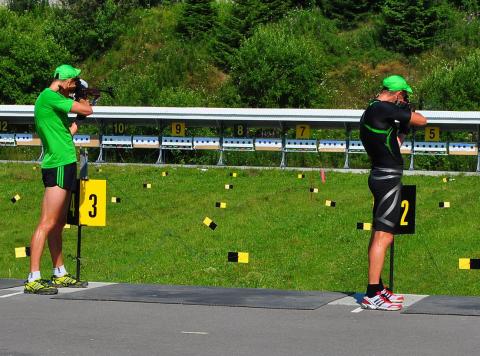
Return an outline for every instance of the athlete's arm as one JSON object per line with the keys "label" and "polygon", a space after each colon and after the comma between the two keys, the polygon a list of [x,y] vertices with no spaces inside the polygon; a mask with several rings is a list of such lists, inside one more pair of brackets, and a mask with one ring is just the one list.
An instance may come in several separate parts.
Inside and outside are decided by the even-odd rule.
{"label": "athlete's arm", "polygon": [[81,99],[79,102],[75,101],[74,101],[71,109],[70,112],[75,113],[86,116],[91,115],[93,112],[92,108],[89,103],[88,100]]}
{"label": "athlete's arm", "polygon": [[72,122],[71,127],[70,125],[69,130],[72,136],[75,135],[78,129],[78,127],[76,123],[77,122]]}
{"label": "athlete's arm", "polygon": [[427,119],[421,114],[416,112],[412,112],[409,124],[412,126],[425,126],[427,123]]}

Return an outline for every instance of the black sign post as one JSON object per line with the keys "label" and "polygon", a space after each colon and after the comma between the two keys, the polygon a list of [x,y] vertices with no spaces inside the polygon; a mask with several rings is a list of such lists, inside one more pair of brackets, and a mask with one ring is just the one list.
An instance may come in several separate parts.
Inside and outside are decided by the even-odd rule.
{"label": "black sign post", "polygon": [[[416,201],[416,185],[403,185],[401,193],[401,213],[400,218],[395,228],[395,235],[410,234],[414,234],[415,232]],[[390,252],[390,264],[389,287],[393,292],[394,286],[394,241],[392,241]]]}

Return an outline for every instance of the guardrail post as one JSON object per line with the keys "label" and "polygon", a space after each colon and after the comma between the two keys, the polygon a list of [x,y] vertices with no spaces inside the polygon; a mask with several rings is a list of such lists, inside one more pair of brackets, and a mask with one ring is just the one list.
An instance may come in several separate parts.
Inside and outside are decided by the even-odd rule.
{"label": "guardrail post", "polygon": [[160,122],[160,124],[157,123],[158,130],[159,130],[158,134],[159,140],[159,154],[157,160],[155,164],[164,164],[164,160],[162,146],[162,136],[163,126]]}
{"label": "guardrail post", "polygon": [[477,167],[476,172],[480,172],[480,125],[477,125]]}
{"label": "guardrail post", "polygon": [[287,132],[284,127],[283,124],[281,124],[282,128],[282,154],[281,159],[280,168],[284,168],[287,166],[286,155],[285,147],[286,145],[286,138]]}
{"label": "guardrail post", "polygon": [[36,161],[39,162],[43,160],[44,154],[44,148],[42,143],[41,147],[41,151],[40,155],[37,159]]}
{"label": "guardrail post", "polygon": [[220,127],[219,142],[219,153],[220,151],[219,159],[217,163],[217,166],[225,166],[224,159],[223,161],[224,151],[223,146],[224,132],[224,128],[222,123],[220,123]]}
{"label": "guardrail post", "polygon": [[351,128],[349,124],[347,124],[346,127],[346,143],[345,158],[344,169],[349,169],[349,150],[351,135]]}
{"label": "guardrail post", "polygon": [[414,164],[415,146],[415,136],[416,132],[415,128],[412,128],[412,138],[411,142],[412,146],[411,152],[411,156],[409,170],[413,171],[414,169]]}
{"label": "guardrail post", "polygon": [[103,123],[99,124],[99,134],[100,148],[99,155],[96,161],[96,163],[104,163],[105,161],[103,155],[102,138],[103,134],[103,130],[104,126]]}

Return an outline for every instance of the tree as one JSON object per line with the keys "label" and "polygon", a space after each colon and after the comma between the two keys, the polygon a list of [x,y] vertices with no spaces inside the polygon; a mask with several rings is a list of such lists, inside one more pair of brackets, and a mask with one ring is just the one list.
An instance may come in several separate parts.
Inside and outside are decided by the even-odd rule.
{"label": "tree", "polygon": [[192,39],[203,37],[210,32],[216,22],[216,13],[211,0],[186,0],[179,19],[177,27],[177,31],[185,37],[185,38]]}
{"label": "tree", "polygon": [[448,26],[448,19],[444,8],[435,1],[431,0],[386,0],[384,7],[382,9],[383,25],[381,31],[382,41],[385,47],[408,55],[418,53],[429,47],[433,42],[436,36],[440,30]]}
{"label": "tree", "polygon": [[320,4],[326,16],[337,21],[341,27],[350,28],[354,27],[360,18],[373,10],[378,10],[379,6],[382,1],[378,0],[321,0]]}
{"label": "tree", "polygon": [[293,35],[279,26],[270,25],[257,29],[252,37],[245,41],[236,55],[232,71],[232,79],[244,104],[251,107],[261,107],[302,108],[320,105],[325,101],[326,92],[323,86],[324,76],[324,66],[322,62],[322,54],[318,53],[317,49],[309,40]]}

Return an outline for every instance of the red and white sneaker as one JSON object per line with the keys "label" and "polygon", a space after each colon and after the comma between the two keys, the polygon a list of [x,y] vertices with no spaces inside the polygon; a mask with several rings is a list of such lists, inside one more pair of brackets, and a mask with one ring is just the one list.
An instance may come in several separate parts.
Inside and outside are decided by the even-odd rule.
{"label": "red and white sneaker", "polygon": [[370,298],[365,295],[360,306],[364,309],[376,310],[389,311],[398,311],[402,309],[402,305],[400,304],[393,303],[388,299],[382,295],[382,292],[378,292],[375,296]]}
{"label": "red and white sneaker", "polygon": [[401,304],[403,303],[405,298],[404,297],[403,295],[399,295],[395,294],[387,288],[384,288],[381,292],[381,294],[385,297],[391,302],[395,304]]}

